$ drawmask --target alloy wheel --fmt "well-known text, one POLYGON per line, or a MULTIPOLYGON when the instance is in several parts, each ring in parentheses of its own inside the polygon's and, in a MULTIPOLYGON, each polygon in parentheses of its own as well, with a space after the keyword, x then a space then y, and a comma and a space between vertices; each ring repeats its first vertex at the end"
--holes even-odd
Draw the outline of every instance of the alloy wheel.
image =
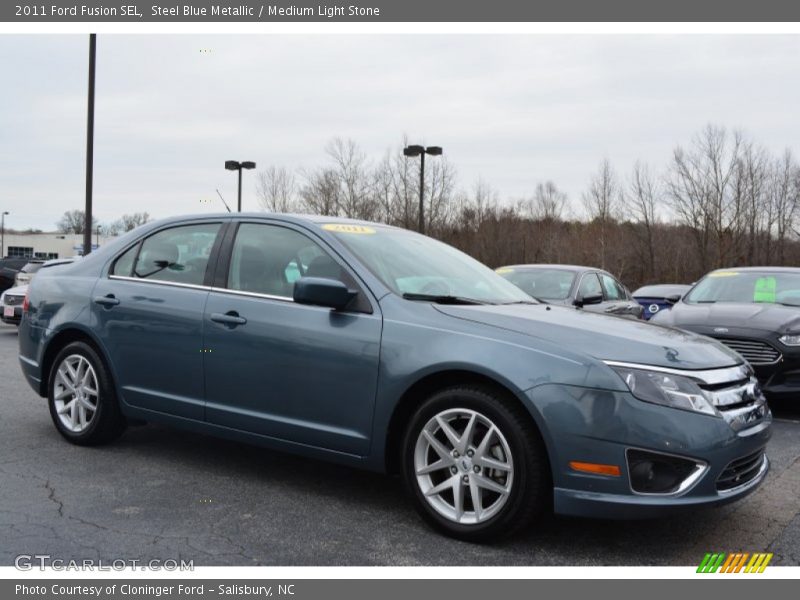
POLYGON ((501 430, 485 415, 470 409, 457 408, 442 411, 430 419, 420 431, 415 447, 414 466, 418 486, 430 506, 450 521, 461 524, 477 524, 487 521, 497 514, 507 502, 513 486, 514 465, 509 445, 501 430))
POLYGON ((54 385, 54 407, 60 421, 64 428, 73 433, 80 433, 86 430, 96 415, 99 397, 97 377, 94 369, 88 360, 80 354, 72 354, 63 359, 57 370, 54 385))

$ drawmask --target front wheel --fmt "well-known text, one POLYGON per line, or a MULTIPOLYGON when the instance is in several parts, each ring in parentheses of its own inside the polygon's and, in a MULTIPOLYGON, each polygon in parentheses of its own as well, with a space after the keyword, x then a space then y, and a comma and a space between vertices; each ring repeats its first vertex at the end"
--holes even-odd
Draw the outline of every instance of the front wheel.
POLYGON ((64 347, 55 358, 49 377, 48 400, 51 417, 59 433, 72 443, 80 445, 96 445, 109 442, 119 437, 125 429, 126 423, 120 411, 114 388, 108 371, 99 355, 91 346, 83 342, 74 342, 64 347))
POLYGON ((409 423, 403 444, 403 478, 418 511, 425 520, 444 533, 468 541, 486 541, 510 535, 529 525, 545 504, 550 488, 546 455, 539 433, 522 407, 502 395, 491 390, 475 387, 455 387, 438 392, 425 401, 409 423))

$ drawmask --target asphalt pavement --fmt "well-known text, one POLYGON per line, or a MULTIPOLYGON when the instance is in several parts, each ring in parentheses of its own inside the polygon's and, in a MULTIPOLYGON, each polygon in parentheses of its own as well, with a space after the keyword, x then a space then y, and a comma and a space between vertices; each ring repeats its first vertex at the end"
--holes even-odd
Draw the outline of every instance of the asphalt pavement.
POLYGON ((63 560, 192 560, 197 565, 697 565, 707 551, 774 552, 773 564, 800 565, 800 407, 779 406, 769 453, 773 469, 759 491, 738 503, 660 520, 626 522, 546 517, 524 535, 494 545, 476 545, 455 541, 433 532, 419 520, 396 479, 154 425, 131 427, 117 443, 99 448, 76 447, 63 440, 53 428, 46 405, 25 383, 17 361, 17 328, 0 324, 0 565, 11 565, 19 554, 47 554, 63 560))

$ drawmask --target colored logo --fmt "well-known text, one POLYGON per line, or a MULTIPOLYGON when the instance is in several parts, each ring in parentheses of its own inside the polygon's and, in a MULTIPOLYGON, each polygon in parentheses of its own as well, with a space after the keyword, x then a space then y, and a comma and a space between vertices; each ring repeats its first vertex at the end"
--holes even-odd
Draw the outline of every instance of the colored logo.
POLYGON ((697 569, 696 573, 763 573, 773 556, 773 553, 745 553, 706 553, 703 559, 697 569))

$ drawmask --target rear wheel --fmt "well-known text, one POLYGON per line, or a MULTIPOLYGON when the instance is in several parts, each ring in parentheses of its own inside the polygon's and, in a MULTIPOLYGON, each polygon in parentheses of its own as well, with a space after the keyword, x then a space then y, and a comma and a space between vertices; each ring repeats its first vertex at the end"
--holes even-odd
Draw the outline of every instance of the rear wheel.
POLYGON ((51 417, 59 433, 71 442, 80 445, 96 445, 106 443, 115 439, 124 431, 126 425, 125 420, 120 411, 114 388, 108 371, 99 355, 91 346, 83 342, 73 342, 62 349, 54 359, 49 378, 48 400, 51 417))
POLYGON ((550 489, 545 451, 540 436, 522 407, 491 390, 475 387, 455 387, 438 392, 424 402, 409 424, 404 440, 403 453, 403 476, 417 509, 426 521, 451 536, 470 541, 484 541, 510 535, 529 525, 542 508, 550 489))

